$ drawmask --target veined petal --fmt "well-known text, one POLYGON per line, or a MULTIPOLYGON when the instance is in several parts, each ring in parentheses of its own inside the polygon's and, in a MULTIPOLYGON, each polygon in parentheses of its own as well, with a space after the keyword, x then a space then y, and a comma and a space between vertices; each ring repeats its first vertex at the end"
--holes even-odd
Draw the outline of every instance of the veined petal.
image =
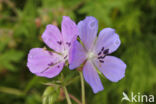
POLYGON ((72 44, 74 40, 75 41, 77 39, 78 31, 77 24, 76 26, 75 22, 70 19, 71 18, 67 16, 63 16, 62 24, 61 25, 63 38, 65 47, 68 49, 72 44))
POLYGON ((61 62, 51 67, 48 67, 50 68, 46 70, 46 71, 38 73, 35 73, 36 75, 49 78, 52 78, 56 76, 62 71, 64 64, 64 62, 61 62))
POLYGON ((99 62, 99 60, 96 60, 94 61, 97 67, 105 76, 107 78, 113 82, 117 82, 122 79, 125 75, 126 64, 121 60, 119 58, 112 56, 107 56, 104 58, 104 62, 102 63, 99 62))
POLYGON ((42 38, 43 40, 46 44, 48 46, 52 49, 58 52, 61 52, 63 49, 63 42, 62 37, 60 31, 56 26, 52 25, 48 24, 50 25, 47 25, 46 29, 42 35, 42 38))
POLYGON ((61 58, 61 56, 55 53, 53 53, 49 51, 47 51, 41 48, 35 48, 31 49, 28 55, 28 60, 27 65, 29 69, 32 73, 39 73, 49 70, 50 67, 56 64, 57 64, 62 61, 61 58))
POLYGON ((100 50, 104 47, 104 49, 109 49, 108 53, 110 54, 111 53, 117 50, 117 49, 120 45, 121 42, 120 41, 118 34, 116 34, 114 29, 110 28, 104 28, 99 34, 98 38, 96 42, 95 49, 97 53, 101 51, 100 50))
POLYGON ((103 90, 104 89, 98 74, 96 71, 96 70, 91 62, 87 61, 85 65, 84 64, 83 72, 84 78, 88 84, 92 87, 93 92, 96 93, 103 90))
POLYGON ((87 17, 83 20, 78 23, 79 33, 80 38, 84 45, 87 50, 90 50, 92 48, 97 35, 98 29, 98 20, 97 22, 96 18, 89 16, 87 17))
POLYGON ((75 41, 72 46, 70 50, 69 57, 69 65, 70 63, 69 67, 70 69, 74 69, 78 67, 84 62, 86 58, 86 54, 84 49, 82 45, 77 41, 75 41))

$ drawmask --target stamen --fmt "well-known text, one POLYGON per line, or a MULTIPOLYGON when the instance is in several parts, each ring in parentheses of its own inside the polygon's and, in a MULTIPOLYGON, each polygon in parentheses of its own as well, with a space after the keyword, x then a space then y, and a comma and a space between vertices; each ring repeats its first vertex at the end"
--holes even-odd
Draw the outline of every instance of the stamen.
POLYGON ((54 65, 54 63, 52 62, 47 65, 50 66, 54 65))
POLYGON ((98 59, 104 59, 106 55, 98 57, 98 59))
POLYGON ((104 49, 104 47, 102 47, 101 51, 105 50, 104 49))
POLYGON ((66 42, 66 43, 70 48, 71 43, 70 42, 66 42))
POLYGON ((104 63, 104 61, 103 60, 99 60, 99 62, 104 63))
POLYGON ((98 53, 98 57, 97 57, 100 63, 104 63, 105 62, 101 59, 103 59, 108 55, 109 51, 109 49, 105 49, 104 51, 104 47, 102 47, 100 52, 98 53), (101 54, 102 52, 102 56, 101 54))
POLYGON ((109 53, 109 49, 107 49, 103 51, 103 54, 107 55, 109 53))
POLYGON ((98 56, 101 55, 102 51, 104 51, 104 47, 103 46, 101 50, 98 54, 98 56))
POLYGON ((100 51, 98 54, 98 56, 101 55, 102 52, 100 51))
POLYGON ((60 46, 62 43, 61 41, 57 41, 57 42, 60 46))
POLYGON ((63 58, 66 59, 68 55, 67 55, 63 58))

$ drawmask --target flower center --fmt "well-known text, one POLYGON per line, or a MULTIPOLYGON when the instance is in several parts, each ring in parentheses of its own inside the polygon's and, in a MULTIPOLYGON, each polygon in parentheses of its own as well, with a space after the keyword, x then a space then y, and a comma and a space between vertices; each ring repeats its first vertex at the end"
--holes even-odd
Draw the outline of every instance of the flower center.
POLYGON ((69 59, 68 58, 68 50, 64 50, 62 53, 64 61, 65 60, 69 59))
POLYGON ((88 55, 88 59, 91 59, 95 57, 95 56, 94 52, 89 52, 88 55))

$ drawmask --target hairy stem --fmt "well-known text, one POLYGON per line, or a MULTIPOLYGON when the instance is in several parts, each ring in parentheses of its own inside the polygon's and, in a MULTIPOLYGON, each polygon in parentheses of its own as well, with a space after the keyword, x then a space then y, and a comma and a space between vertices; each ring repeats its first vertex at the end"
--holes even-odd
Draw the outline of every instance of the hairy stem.
POLYGON ((82 96, 82 104, 85 104, 85 88, 83 75, 81 70, 79 73, 80 73, 81 86, 82 96))
POLYGON ((63 88, 67 101, 68 104, 72 104, 70 98, 66 87, 64 86, 63 88))
POLYGON ((80 100, 79 102, 79 99, 78 99, 74 96, 71 94, 69 94, 70 98, 74 100, 77 104, 82 104, 80 100))

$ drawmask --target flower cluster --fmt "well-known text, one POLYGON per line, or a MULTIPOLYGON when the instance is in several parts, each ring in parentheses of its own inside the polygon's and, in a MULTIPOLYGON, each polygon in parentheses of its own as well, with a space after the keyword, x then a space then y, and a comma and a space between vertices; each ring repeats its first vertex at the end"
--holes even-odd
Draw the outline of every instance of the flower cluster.
POLYGON ((69 65, 69 69, 75 69, 81 66, 84 78, 88 84, 92 87, 94 93, 96 93, 104 89, 100 79, 97 71, 101 72, 107 78, 112 82, 116 82, 123 78, 125 74, 126 65, 123 61, 116 57, 108 55, 113 52, 117 50, 117 49, 120 45, 120 41, 119 37, 117 33, 115 33, 115 30, 111 28, 104 28, 101 32, 100 30, 99 34, 97 38, 98 28, 98 21, 93 17, 89 16, 87 17, 76 25, 74 21, 72 21, 69 17, 65 16, 64 16, 62 21, 61 28, 61 33, 60 31, 56 26, 52 25, 48 25, 42 36, 42 38, 44 42, 47 46, 53 50, 54 51, 49 51, 43 48, 35 48, 31 49, 28 55, 28 60, 27 65, 30 71, 38 76, 46 77, 48 78, 52 78, 58 75, 62 70, 66 62, 68 61, 69 65), (80 39, 80 42, 76 40, 79 35, 80 39))

